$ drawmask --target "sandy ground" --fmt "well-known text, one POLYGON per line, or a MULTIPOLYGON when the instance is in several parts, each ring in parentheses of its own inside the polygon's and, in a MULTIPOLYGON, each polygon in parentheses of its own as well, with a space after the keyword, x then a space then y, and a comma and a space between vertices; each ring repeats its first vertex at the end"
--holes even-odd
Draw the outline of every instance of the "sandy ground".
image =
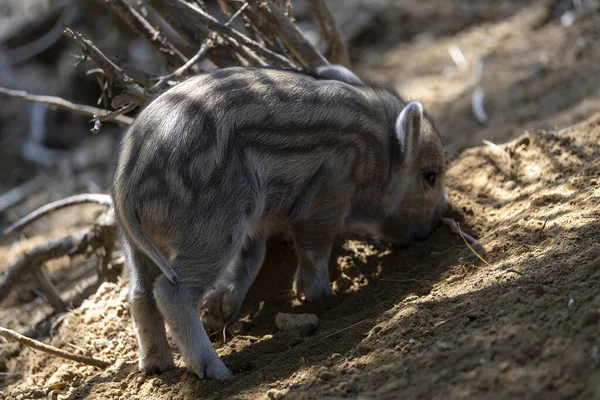
MULTIPOLYGON (((445 136, 449 153, 448 191, 455 217, 465 231, 481 239, 474 249, 481 259, 445 227, 441 227, 427 240, 404 249, 360 238, 341 240, 331 260, 331 278, 338 297, 323 304, 299 304, 290 293, 295 256, 285 242, 274 241, 269 248, 266 264, 247 299, 238 325, 223 338, 215 334, 215 347, 235 376, 231 381, 199 381, 176 356, 179 368, 157 377, 138 373, 135 338, 126 298, 127 277, 105 285, 67 315, 56 315, 35 293, 35 286, 27 280, 1 305, 0 325, 43 338, 55 346, 108 360, 114 365, 104 370, 68 362, 18 346, 0 343, 0 398, 111 399, 280 399, 358 398, 363 399, 600 399, 600 141, 599 12, 591 10, 576 11, 572 21, 555 17, 558 2, 481 2, 477 8, 453 8, 440 0, 416 3, 395 11, 399 21, 412 16, 434 34, 418 36, 406 27, 406 43, 396 43, 384 34, 375 49, 363 45, 377 32, 365 33, 354 49, 358 71, 364 76, 395 86, 402 94, 424 101, 445 136), (301 339, 278 331, 274 323, 277 312, 316 313, 321 323, 313 335, 301 339), (470 109, 474 88, 482 88, 489 120, 485 126, 477 122, 470 109), (462 52, 466 61, 462 67, 454 63, 447 48, 454 46, 462 52), (480 145, 483 138, 499 144, 503 151, 480 145), (472 79, 479 60, 484 62, 481 79, 472 79)), ((67 212, 37 225, 28 240, 0 246, 4 269, 24 251, 47 238, 80 229, 93 215, 93 210, 67 212)), ((65 299, 93 284, 95 260, 64 260, 48 265, 52 279, 71 283, 73 271, 83 271, 77 282, 64 288, 65 299)), ((26 202, 25 208, 48 199, 43 197, 26 202)), ((391 25, 393 16, 377 17, 391 25)))

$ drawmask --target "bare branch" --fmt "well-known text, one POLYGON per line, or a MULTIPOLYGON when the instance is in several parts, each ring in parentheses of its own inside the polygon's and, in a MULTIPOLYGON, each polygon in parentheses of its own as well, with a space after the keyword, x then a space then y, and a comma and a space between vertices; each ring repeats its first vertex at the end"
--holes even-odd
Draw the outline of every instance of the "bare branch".
POLYGON ((124 106, 119 109, 104 115, 98 115, 93 118, 94 124, 93 128, 91 128, 91 133, 95 134, 99 133, 103 122, 112 120, 119 116, 127 113, 133 110, 139 106, 136 104, 129 104, 124 106))
MULTIPOLYGON (((260 39, 265 43, 266 47, 285 56, 289 54, 286 49, 278 38, 276 33, 273 29, 272 25, 258 14, 256 12, 252 7, 246 7, 243 12, 247 30, 254 40, 258 42, 257 38, 257 34, 260 35, 260 39)), ((227 0, 231 7, 239 11, 244 5, 249 4, 249 0, 247 0, 242 6, 239 0, 227 0)))
POLYGON ((325 56, 330 62, 350 67, 350 61, 346 47, 342 41, 340 32, 337 28, 334 18, 327 6, 324 0, 309 0, 312 13, 314 14, 318 22, 327 45, 325 56))
POLYGON ((286 46, 297 60, 299 61, 304 68, 310 71, 315 71, 318 67, 329 64, 320 52, 311 44, 297 27, 286 17, 284 12, 279 8, 270 0, 262 0, 259 9, 267 20, 272 23, 274 28, 277 32, 286 46))
MULTIPOLYGON (((146 0, 158 14, 185 39, 189 45, 197 45, 197 43, 202 43, 210 32, 205 26, 196 19, 186 10, 173 4, 173 0, 146 0)), ((215 46, 206 57, 218 67, 226 67, 238 65, 238 60, 225 48, 215 46)))
MULTIPOLYGON (((225 25, 229 26, 248 6, 250 4, 247 2, 245 2, 229 19, 226 23, 225 25)), ((223 1, 225 0, 221 0, 223 1)))
POLYGON ((256 54, 277 65, 293 66, 293 64, 286 58, 270 50, 229 26, 220 22, 216 19, 199 8, 182 0, 149 0, 150 3, 162 3, 170 9, 173 8, 185 13, 194 20, 196 26, 203 26, 210 31, 214 31, 220 33, 234 40, 228 40, 227 43, 235 47, 245 46, 256 52, 256 54))
POLYGON ((27 337, 7 328, 0 327, 0 335, 8 339, 14 340, 31 348, 45 352, 59 357, 89 365, 101 368, 105 368, 111 365, 111 364, 105 361, 94 358, 76 354, 51 346, 27 337))
POLYGON ((103 0, 139 35, 145 38, 162 54, 166 57, 169 64, 175 66, 187 61, 187 59, 169 40, 166 36, 152 26, 138 11, 124 0, 103 0))
POLYGON ((0 281, 0 302, 6 298, 12 288, 14 288, 21 279, 26 273, 31 272, 47 261, 65 256, 83 255, 89 254, 99 248, 104 248, 111 245, 116 240, 117 230, 116 223, 112 213, 105 213, 90 227, 76 233, 63 238, 49 240, 27 252, 14 264, 8 268, 0 281))
POLYGON ((136 103, 140 105, 146 105, 151 99, 144 89, 140 86, 118 66, 106 56, 89 40, 85 38, 79 33, 69 27, 65 26, 63 34, 84 52, 83 53, 94 61, 114 83, 124 88, 130 94, 136 98, 136 103))
POLYGON ((209 49, 211 49, 214 45, 214 36, 212 33, 202 44, 198 52, 191 58, 182 66, 174 71, 170 74, 158 78, 158 82, 148 90, 154 90, 159 87, 163 85, 167 80, 179 78, 193 65, 198 62, 205 57, 209 49))
POLYGON ((52 202, 41 207, 14 223, 3 231, 0 237, 4 239, 33 222, 47 215, 52 212, 71 206, 89 203, 93 203, 108 207, 112 206, 112 200, 109 195, 101 194, 81 194, 68 197, 67 198, 52 202))
MULTIPOLYGON (((73 103, 69 101, 59 97, 40 95, 33 95, 24 91, 12 90, 4 87, 0 87, 0 94, 19 99, 31 102, 39 103, 55 107, 69 111, 75 114, 90 117, 94 117, 100 115, 106 115, 110 112, 95 107, 73 103)), ((117 115, 112 121, 116 122, 122 125, 129 125, 133 122, 133 118, 121 115, 117 115)))

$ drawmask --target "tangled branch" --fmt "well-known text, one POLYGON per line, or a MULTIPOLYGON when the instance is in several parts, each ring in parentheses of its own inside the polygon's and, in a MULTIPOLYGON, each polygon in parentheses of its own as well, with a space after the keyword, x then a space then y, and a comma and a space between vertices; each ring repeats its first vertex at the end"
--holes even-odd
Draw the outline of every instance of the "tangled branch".
MULTIPOLYGON (((62 238, 50 240, 28 251, 15 263, 8 268, 0 280, 0 302, 6 298, 12 289, 28 273, 32 273, 40 286, 55 309, 66 309, 58 293, 43 270, 43 266, 47 261, 65 256, 88 255, 102 248, 108 251, 113 248, 117 235, 117 227, 112 209, 104 213, 89 227, 71 235, 62 238)), ((3 232, 5 237, 50 213, 69 206, 86 203, 94 203, 106 206, 112 206, 111 198, 106 195, 85 194, 70 197, 66 199, 51 203, 38 209, 12 225, 3 232)))

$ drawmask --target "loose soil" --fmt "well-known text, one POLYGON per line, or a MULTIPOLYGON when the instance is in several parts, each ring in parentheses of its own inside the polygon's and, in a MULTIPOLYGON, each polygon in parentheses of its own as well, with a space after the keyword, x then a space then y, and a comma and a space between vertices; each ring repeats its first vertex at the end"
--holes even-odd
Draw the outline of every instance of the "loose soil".
MULTIPOLYGON (((570 25, 556 10, 562 2, 481 1, 473 14, 461 14, 454 26, 449 22, 457 12, 449 3, 470 4, 474 2, 421 1, 401 11, 422 21, 422 30, 441 24, 427 36, 406 33, 406 44, 392 43, 384 34, 374 50, 363 44, 377 33, 367 29, 354 48, 360 74, 397 87, 401 93, 424 101, 445 136, 450 157, 447 185, 453 213, 463 230, 480 239, 472 249, 443 226, 425 241, 404 249, 365 238, 341 238, 330 261, 332 284, 339 296, 320 304, 300 304, 290 293, 296 256, 284 240, 272 240, 264 267, 246 301, 239 323, 213 336, 215 347, 235 376, 231 381, 202 381, 188 371, 176 352, 177 369, 155 377, 138 373, 135 337, 127 302, 127 277, 100 286, 96 292, 67 314, 57 315, 36 295, 34 283, 26 281, 1 305, 0 324, 76 353, 91 355, 114 363, 105 371, 48 356, 23 347, 0 343, 0 398, 109 399, 321 399, 325 398, 394 399, 600 399, 600 121, 599 38, 598 11, 576 11, 570 25), (276 313, 315 313, 321 322, 316 332, 302 339, 276 330, 276 313), (489 123, 482 127, 472 115, 470 79, 476 60, 484 60, 483 76, 478 84, 485 93, 489 123), (459 47, 467 61, 462 70, 449 57, 448 46, 459 47), (494 141, 504 151, 481 145, 482 138, 494 141)), ((69 210, 32 227, 29 239, 1 246, 4 269, 27 249, 49 238, 72 232, 93 218, 94 208, 69 210)), ((63 288, 65 299, 94 287, 95 260, 65 259, 47 265, 54 282, 69 281, 74 271, 83 271, 75 284, 63 288)), ((37 196, 15 209, 18 213, 53 197, 47 194, 37 196)))

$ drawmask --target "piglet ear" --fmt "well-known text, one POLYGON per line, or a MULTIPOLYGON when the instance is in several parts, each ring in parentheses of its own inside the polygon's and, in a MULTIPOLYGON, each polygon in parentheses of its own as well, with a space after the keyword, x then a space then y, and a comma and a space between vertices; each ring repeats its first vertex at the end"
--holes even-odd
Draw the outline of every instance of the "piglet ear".
POLYGON ((348 69, 340 65, 331 64, 324 66, 318 68, 316 72, 318 76, 322 79, 335 80, 347 83, 353 85, 357 85, 364 86, 364 83, 358 76, 348 69))
POLYGON ((396 122, 395 130, 400 151, 400 160, 404 160, 411 157, 411 156, 417 147, 421 136, 423 116, 423 106, 418 102, 412 102, 407 104, 400 114, 396 122))

